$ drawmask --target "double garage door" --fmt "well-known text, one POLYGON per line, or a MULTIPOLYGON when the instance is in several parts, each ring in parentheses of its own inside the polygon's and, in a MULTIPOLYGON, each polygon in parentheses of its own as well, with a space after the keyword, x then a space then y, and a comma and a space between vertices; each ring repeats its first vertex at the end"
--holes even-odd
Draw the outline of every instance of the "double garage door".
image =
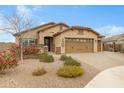
POLYGON ((94 40, 89 38, 66 38, 65 41, 65 52, 68 53, 76 53, 89 52, 93 52, 94 40))

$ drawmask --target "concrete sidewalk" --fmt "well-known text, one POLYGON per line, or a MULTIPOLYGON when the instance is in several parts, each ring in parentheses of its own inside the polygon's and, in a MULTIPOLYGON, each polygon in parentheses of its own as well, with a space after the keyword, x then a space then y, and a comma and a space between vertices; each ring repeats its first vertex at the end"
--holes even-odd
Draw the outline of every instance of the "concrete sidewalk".
POLYGON ((115 67, 104 71, 99 74, 84 87, 87 88, 124 88, 124 66, 118 66, 120 67, 115 67))

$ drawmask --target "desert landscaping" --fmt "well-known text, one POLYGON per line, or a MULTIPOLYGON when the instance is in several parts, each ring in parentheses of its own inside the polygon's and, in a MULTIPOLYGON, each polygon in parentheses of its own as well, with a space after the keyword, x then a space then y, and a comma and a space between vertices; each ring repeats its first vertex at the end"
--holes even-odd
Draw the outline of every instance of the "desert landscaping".
MULTIPOLYGON (((81 73, 78 77, 78 73, 77 76, 75 76, 77 72, 75 74, 71 75, 72 71, 70 74, 65 74, 65 77, 57 75, 57 73, 58 69, 64 66, 65 66, 65 63, 61 60, 60 61, 60 56, 62 55, 58 55, 51 53, 49 54, 54 56, 50 57, 48 57, 52 59, 48 60, 40 60, 36 58, 28 58, 29 56, 27 58, 25 57, 24 61, 23 62, 19 61, 18 64, 18 66, 13 68, 13 67, 9 69, 6 70, 2 69, 2 64, 1 67, 0 82, 0 87, 26 87, 30 88, 33 87, 37 88, 44 87, 61 87, 65 88, 70 87, 76 88, 79 87, 83 87, 95 76, 99 73, 99 70, 98 70, 92 66, 89 65, 82 62, 79 63, 74 60, 71 60, 76 62, 74 62, 66 63, 66 65, 68 65, 69 65, 70 68, 72 64, 73 66, 71 67, 79 67, 79 64, 81 68, 81 73), (43 75, 36 72, 35 74, 33 73, 35 69, 39 69, 37 68, 43 68, 45 70, 45 74, 44 72, 43 75), (83 70, 83 75, 82 73, 82 68, 83 70), (43 61, 47 61, 48 62, 43 62, 43 61), (53 59, 51 58, 53 57, 53 59)), ((27 56, 27 55, 29 51, 28 52, 24 52, 25 56, 27 56)), ((66 66, 67 68, 68 66, 66 66)), ((4 68, 4 65, 3 66, 4 68)))
POLYGON ((93 67, 86 64, 82 63, 82 66, 84 69, 85 70, 84 75, 78 77, 72 78, 66 78, 57 76, 56 71, 57 73, 58 68, 62 66, 63 65, 61 61, 58 58, 60 57, 55 57, 55 62, 51 63, 48 63, 38 62, 38 60, 33 59, 25 60, 24 63, 20 63, 20 65, 14 69, 11 70, 4 75, 0 75, 0 82, 4 82, 2 83, 0 83, 0 87, 27 87, 32 88, 30 87, 41 88, 43 87, 48 88, 56 88, 54 87, 59 88, 75 88, 84 87, 98 72, 99 74, 99 71, 93 67), (40 66, 45 68, 47 72, 45 75, 39 76, 32 76, 32 72, 35 68, 40 67, 40 66))
MULTIPOLYGON (((34 53, 34 52, 30 52, 27 50, 25 50, 24 55, 24 60, 23 62, 19 61, 17 66, 13 68, 3 70, 3 71, 0 75, 0 87, 5 87, 18 88, 16 87, 27 88, 82 88, 86 86, 94 77, 102 71, 106 69, 111 68, 117 66, 124 65, 123 60, 124 54, 122 53, 107 52, 89 53, 80 53, 74 54, 58 55, 54 53, 48 53, 47 55, 42 53, 42 56, 34 56, 28 54, 30 53, 34 53), (78 68, 77 72, 76 69, 67 70, 68 68, 69 67, 78 67, 82 68, 80 70, 81 71, 80 73, 78 68), (63 70, 66 72, 63 72, 59 71, 62 73, 57 74, 59 69, 61 68, 62 71, 62 67, 66 67, 67 68, 63 70), (41 73, 40 68, 42 68, 42 72, 41 73), (74 71, 70 73, 67 72, 72 71, 74 71), (77 73, 73 73, 75 70, 76 72, 77 73), (39 58, 41 59, 39 61, 38 57, 39 58), (90 56, 90 60, 89 58, 90 56), (83 73, 82 71, 83 69, 83 73)), ((25 49, 30 49, 28 48, 27 48, 25 49)), ((37 52, 36 50, 34 51, 37 52)))

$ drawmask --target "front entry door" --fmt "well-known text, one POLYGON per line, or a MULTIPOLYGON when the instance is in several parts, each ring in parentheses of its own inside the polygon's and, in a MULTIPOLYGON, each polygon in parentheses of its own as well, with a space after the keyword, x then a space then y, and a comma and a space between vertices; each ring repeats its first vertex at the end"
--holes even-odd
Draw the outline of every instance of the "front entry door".
POLYGON ((50 38, 46 37, 44 39, 44 43, 47 47, 48 45, 48 51, 50 51, 50 38))

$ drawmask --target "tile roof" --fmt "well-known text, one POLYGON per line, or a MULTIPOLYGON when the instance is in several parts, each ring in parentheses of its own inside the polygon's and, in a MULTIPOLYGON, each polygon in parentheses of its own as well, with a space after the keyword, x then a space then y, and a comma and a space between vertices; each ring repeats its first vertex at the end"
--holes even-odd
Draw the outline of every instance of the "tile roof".
POLYGON ((69 28, 69 26, 63 23, 57 23, 55 24, 50 26, 38 31, 39 32, 43 31, 50 28, 60 25, 63 25, 69 28))
POLYGON ((43 27, 44 27, 48 25, 53 25, 57 23, 52 22, 48 22, 50 23, 43 24, 39 26, 31 28, 32 29, 25 30, 21 32, 19 32, 13 35, 15 36, 19 34, 21 34, 29 31, 43 27))
POLYGON ((60 34, 69 30, 79 29, 84 30, 88 30, 93 32, 98 35, 102 37, 99 33, 92 29, 87 27, 79 26, 73 26, 64 30, 54 34, 54 36, 56 36, 60 34))

